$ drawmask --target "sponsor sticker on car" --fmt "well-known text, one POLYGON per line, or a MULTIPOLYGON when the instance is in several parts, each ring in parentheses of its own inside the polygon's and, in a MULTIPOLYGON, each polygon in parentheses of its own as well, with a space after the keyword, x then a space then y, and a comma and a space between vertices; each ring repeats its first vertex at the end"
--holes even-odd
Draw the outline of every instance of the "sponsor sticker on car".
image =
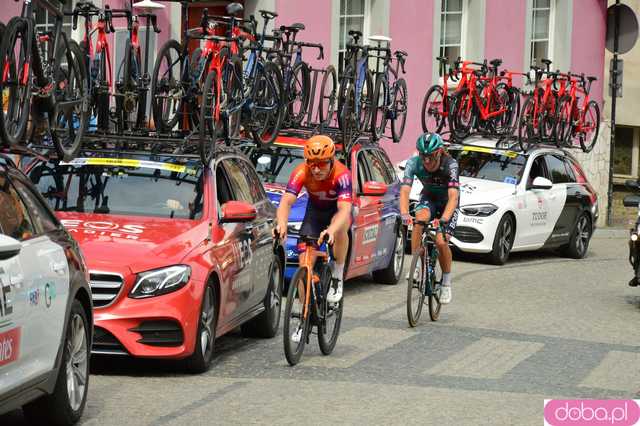
POLYGON ((151 161, 115 158, 77 158, 67 162, 63 162, 59 164, 63 165, 82 166, 88 165, 99 166, 108 166, 138 168, 147 168, 188 174, 193 175, 197 175, 197 169, 186 167, 185 165, 151 161))
POLYGON ((17 360, 19 356, 20 344, 21 330, 19 326, 6 332, 0 334, 0 367, 1 367, 17 360))

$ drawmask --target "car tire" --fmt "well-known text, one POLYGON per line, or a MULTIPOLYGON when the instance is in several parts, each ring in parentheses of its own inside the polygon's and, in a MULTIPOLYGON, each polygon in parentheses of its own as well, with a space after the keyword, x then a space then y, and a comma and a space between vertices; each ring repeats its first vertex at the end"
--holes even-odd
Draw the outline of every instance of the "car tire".
POLYGON ((514 217, 509 214, 505 214, 501 219, 496 230, 491 253, 489 255, 489 259, 492 264, 498 265, 502 265, 506 263, 509 257, 510 252, 513 245, 516 230, 514 217))
POLYGON ((199 374, 207 371, 210 367, 212 361, 215 344, 217 321, 217 296, 214 286, 209 283, 205 288, 203 295, 200 313, 198 319, 198 323, 193 354, 184 361, 185 367, 188 372, 194 374, 199 374))
POLYGON ((283 274, 282 263, 278 257, 274 254, 270 267, 268 288, 264 300, 264 304, 265 310, 251 320, 241 326, 243 335, 248 336, 266 338, 273 338, 277 333, 281 315, 281 311, 283 284, 283 274))
POLYGON ((405 249, 405 234, 402 226, 396 226, 396 233, 393 254, 390 259, 388 264, 384 269, 373 271, 372 274, 374 281, 385 284, 396 285, 400 279, 403 270, 405 249))
POLYGON ((564 254, 568 257, 576 259, 581 259, 585 257, 587 252, 592 233, 591 220, 587 213, 583 213, 578 219, 571 234, 569 244, 564 247, 563 250, 564 254))
POLYGON ((59 369, 53 394, 43 396, 27 404, 23 408, 24 416, 33 424, 62 425, 75 424, 80 418, 85 407, 89 382, 90 338, 90 324, 82 304, 77 300, 73 300, 66 329, 66 334, 64 342, 62 362, 59 369), (70 386, 78 390, 76 395, 72 396, 70 386), (77 386, 84 382, 84 387, 79 390, 77 386))

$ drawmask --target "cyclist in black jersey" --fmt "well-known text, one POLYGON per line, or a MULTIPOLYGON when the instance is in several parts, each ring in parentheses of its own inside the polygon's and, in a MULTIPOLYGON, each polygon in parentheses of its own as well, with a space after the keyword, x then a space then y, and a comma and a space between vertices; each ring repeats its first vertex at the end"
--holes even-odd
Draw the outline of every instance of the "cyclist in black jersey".
MULTIPOLYGON (((458 214, 459 192, 458 162, 446 153, 441 136, 435 133, 425 133, 418 138, 416 145, 418 155, 413 156, 406 162, 400 197, 400 211, 405 222, 412 222, 409 212, 409 196, 414 179, 419 179, 423 186, 421 198, 415 210, 416 221, 434 221, 434 226, 440 230, 436 236, 436 245, 440 254, 438 258, 443 272, 443 284, 440 302, 444 304, 451 303, 451 277, 452 255, 448 242, 455 229, 458 214)), ((413 230, 411 246, 413 253, 419 248, 422 231, 422 226, 416 224, 413 230)))

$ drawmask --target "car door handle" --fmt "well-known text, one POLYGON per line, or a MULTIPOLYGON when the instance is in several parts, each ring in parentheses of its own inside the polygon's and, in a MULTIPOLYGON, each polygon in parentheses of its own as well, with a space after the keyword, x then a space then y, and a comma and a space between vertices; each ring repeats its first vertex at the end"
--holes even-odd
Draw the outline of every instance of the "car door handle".
POLYGON ((51 270, 55 272, 62 275, 63 274, 67 271, 66 270, 67 264, 64 262, 55 262, 51 264, 51 270))

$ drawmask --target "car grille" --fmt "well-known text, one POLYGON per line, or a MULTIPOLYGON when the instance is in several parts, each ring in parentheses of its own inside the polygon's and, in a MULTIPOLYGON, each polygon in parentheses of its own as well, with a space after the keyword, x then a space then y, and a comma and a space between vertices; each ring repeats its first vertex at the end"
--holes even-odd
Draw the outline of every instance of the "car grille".
POLYGON ((142 321, 137 327, 129 329, 129 331, 139 333, 142 337, 137 342, 151 346, 172 347, 180 346, 183 342, 183 334, 181 326, 176 321, 162 320, 155 320, 153 321, 142 321))
POLYGON ((100 272, 94 272, 90 271, 90 285, 92 292, 93 305, 97 308, 107 306, 116 298, 122 287, 123 283, 123 277, 119 274, 100 272))
POLYGON ((454 237, 460 241, 466 243, 477 243, 481 242, 484 238, 480 232, 474 228, 461 226, 455 228, 454 237))
POLYGON ((124 347, 115 336, 105 329, 97 326, 94 326, 94 333, 92 350, 92 354, 107 355, 128 355, 128 353, 124 347))

